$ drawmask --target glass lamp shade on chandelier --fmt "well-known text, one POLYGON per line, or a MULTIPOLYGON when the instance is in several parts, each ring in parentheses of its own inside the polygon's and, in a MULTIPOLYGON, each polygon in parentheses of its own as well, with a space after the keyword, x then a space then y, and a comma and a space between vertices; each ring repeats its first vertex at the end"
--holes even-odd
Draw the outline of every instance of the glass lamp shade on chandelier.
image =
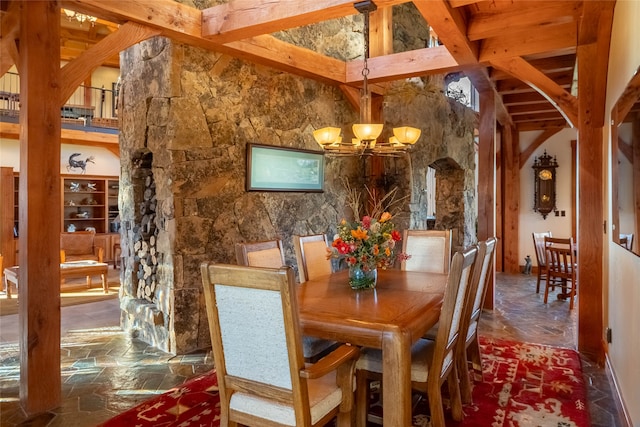
POLYGON ((348 156, 359 155, 379 155, 396 156, 407 151, 419 138, 422 130, 406 126, 393 128, 393 135, 388 142, 382 142, 377 140, 383 129, 383 124, 372 123, 371 116, 371 93, 368 86, 369 30, 369 13, 378 9, 373 1, 356 2, 354 6, 364 17, 364 63, 362 72, 363 80, 360 103, 360 122, 352 125, 352 131, 355 136, 350 143, 343 141, 340 127, 325 127, 312 132, 315 140, 327 154, 348 156))

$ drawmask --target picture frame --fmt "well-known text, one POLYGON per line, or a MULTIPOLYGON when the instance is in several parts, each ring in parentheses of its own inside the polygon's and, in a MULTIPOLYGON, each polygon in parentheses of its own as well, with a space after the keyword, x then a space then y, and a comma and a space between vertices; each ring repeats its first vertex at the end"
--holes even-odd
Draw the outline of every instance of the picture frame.
POLYGON ((275 146, 253 143, 247 145, 247 156, 246 191, 298 192, 324 192, 324 152, 275 146))

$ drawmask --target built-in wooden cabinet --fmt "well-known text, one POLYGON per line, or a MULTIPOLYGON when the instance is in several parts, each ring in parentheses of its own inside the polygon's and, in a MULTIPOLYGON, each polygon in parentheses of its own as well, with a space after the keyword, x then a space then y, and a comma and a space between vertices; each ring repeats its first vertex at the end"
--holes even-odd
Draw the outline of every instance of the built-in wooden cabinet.
POLYGON ((118 214, 117 198, 118 194, 118 177, 80 176, 62 176, 62 231, 76 231, 93 230, 98 234, 111 232, 110 224, 118 214))
MULTIPOLYGON (((94 229, 96 233, 96 244, 102 247, 104 251, 104 262, 113 262, 113 247, 120 239, 118 227, 113 224, 119 214, 118 205, 119 183, 118 177, 105 176, 61 175, 61 183, 62 217, 60 231, 70 231, 70 226, 77 231, 94 229)), ((0 167, 0 252, 3 256, 3 265, 18 265, 19 213, 19 174, 8 167, 0 167)))

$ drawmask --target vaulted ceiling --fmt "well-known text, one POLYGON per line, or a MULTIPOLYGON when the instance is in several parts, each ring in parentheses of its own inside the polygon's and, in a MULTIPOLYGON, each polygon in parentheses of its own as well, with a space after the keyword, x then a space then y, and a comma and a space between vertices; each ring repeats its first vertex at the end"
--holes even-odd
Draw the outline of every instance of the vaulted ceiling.
MULTIPOLYGON (((443 73, 464 72, 483 96, 494 94, 496 100, 498 122, 523 130, 546 130, 550 132, 577 125, 578 115, 576 65, 580 45, 596 43, 607 57, 614 1, 418 0, 412 2, 424 20, 437 35, 442 45, 396 53, 392 53, 392 7, 407 2, 402 0, 374 0, 378 10, 371 14, 371 51, 369 80, 377 92, 383 94, 386 82, 411 77, 443 73)), ((78 63, 70 70, 78 73, 99 58, 103 65, 117 66, 117 52, 136 42, 155 35, 161 35, 189 44, 239 57, 253 62, 339 86, 348 94, 361 84, 362 61, 342 61, 277 39, 272 33, 359 13, 351 0, 259 0, 249 1, 235 0, 202 10, 168 0, 60 0, 61 7, 98 17, 96 24, 71 22, 62 15, 61 44, 61 59, 78 63)), ((6 24, 10 22, 10 2, 3 0, 2 54, 12 52, 6 24)), ((589 67, 604 99, 607 59, 589 67)), ((6 72, 6 59, 0 62, 0 72, 6 72)))

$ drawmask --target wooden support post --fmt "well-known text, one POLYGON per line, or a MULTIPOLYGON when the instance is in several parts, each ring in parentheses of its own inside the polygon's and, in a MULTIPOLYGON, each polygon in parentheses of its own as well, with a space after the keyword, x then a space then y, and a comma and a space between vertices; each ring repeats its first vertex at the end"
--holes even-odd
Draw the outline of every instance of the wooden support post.
POLYGON ((520 156, 518 132, 511 126, 503 127, 501 146, 502 160, 501 162, 503 174, 502 187, 503 192, 502 217, 502 232, 503 240, 502 244, 503 254, 503 271, 510 273, 520 273, 519 254, 519 215, 520 181, 520 167, 519 162, 520 156))
MULTIPOLYGON (((478 240, 484 240, 495 235, 495 146, 496 124, 496 113, 494 93, 489 90, 480 94, 480 114, 478 160, 478 217, 477 236, 478 240)), ((493 309, 495 298, 494 287, 495 275, 491 271, 491 278, 488 282, 484 308, 493 309)))
POLYGON ((599 362, 604 362, 604 353, 603 292, 603 258, 604 210, 603 139, 604 135, 603 127, 592 118, 592 106, 606 102, 604 98, 600 99, 593 97, 597 92, 595 86, 596 80, 590 63, 598 60, 597 45, 594 43, 578 47, 578 72, 582 76, 579 96, 578 169, 578 214, 577 242, 578 252, 578 325, 578 349, 591 355, 599 362))
POLYGON ((20 155, 19 258, 20 262, 19 317, 20 352, 20 396, 23 407, 28 414, 43 412, 61 406, 60 340, 60 276, 59 229, 61 208, 60 187, 60 140, 61 136, 60 103, 60 8, 58 2, 46 1, 20 2, 20 92, 21 96, 20 123, 20 155))

